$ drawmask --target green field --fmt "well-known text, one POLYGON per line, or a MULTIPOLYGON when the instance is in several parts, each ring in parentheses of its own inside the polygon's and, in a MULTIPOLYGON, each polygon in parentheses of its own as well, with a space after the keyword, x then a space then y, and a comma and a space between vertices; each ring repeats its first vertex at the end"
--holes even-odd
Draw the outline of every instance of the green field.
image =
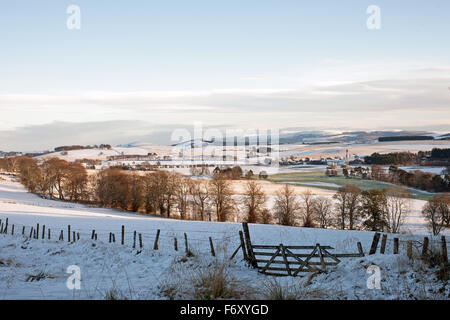
MULTIPOLYGON (((327 177, 322 170, 315 172, 301 172, 283 173, 271 175, 266 180, 276 183, 287 183, 292 184, 312 187, 330 190, 337 190, 340 186, 351 185, 357 186, 362 190, 378 189, 379 190, 390 188, 395 185, 389 183, 371 180, 364 180, 356 178, 346 178, 342 175, 333 177, 327 177), (333 184, 337 186, 327 185, 316 185, 315 183, 333 184)), ((431 198, 433 194, 416 190, 411 190, 414 198, 425 200, 431 198)))

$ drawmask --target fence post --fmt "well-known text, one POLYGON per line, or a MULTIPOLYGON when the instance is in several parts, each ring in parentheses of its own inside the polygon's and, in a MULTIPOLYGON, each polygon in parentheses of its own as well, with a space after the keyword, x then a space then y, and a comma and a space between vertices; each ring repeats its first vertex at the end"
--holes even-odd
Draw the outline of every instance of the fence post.
POLYGON ((429 239, 430 238, 426 237, 424 239, 422 251, 422 259, 426 259, 428 254, 428 247, 429 239))
POLYGON ((213 244, 212 239, 210 236, 209 239, 211 251, 212 256, 215 257, 215 252, 213 244))
POLYGON ((25 233, 25 226, 23 226, 22 229, 22 235, 26 234, 25 233))
POLYGON ((13 223, 11 231, 11 235, 14 235, 14 225, 13 223))
POLYGON ((448 256, 447 252, 446 239, 444 235, 442 235, 441 239, 442 255, 442 261, 444 264, 448 263, 448 256))
POLYGON ((109 236, 109 243, 113 242, 112 241, 112 234, 110 231, 109 236))
POLYGON ((71 235, 70 228, 71 228, 69 224, 68 227, 68 242, 71 242, 71 235))
POLYGON ((412 259, 412 242, 410 239, 407 244, 407 257, 410 259, 412 259))
POLYGON ((43 225, 42 232, 42 239, 45 239, 45 225, 43 225))
POLYGON ((378 244, 380 236, 380 233, 376 232, 374 235, 373 239, 369 253, 369 255, 375 254, 376 252, 376 251, 378 244))
POLYGON ((97 241, 97 233, 95 233, 95 241, 97 241))
POLYGON ((113 244, 114 242, 115 244, 115 233, 112 233, 113 244))
POLYGON ((73 242, 77 241, 76 240, 76 236, 75 231, 72 231, 73 238, 72 241, 73 242))
POLYGON ((142 239, 142 235, 143 234, 139 233, 139 240, 141 250, 143 247, 142 239))
POLYGON ((121 230, 122 231, 121 234, 122 232, 121 237, 121 245, 124 245, 125 228, 123 224, 121 230))
POLYGON ((250 235, 247 222, 243 222, 243 226, 244 234, 246 242, 247 249, 248 253, 248 257, 251 265, 256 268, 257 266, 253 252, 250 235))
POLYGON ((32 238, 33 234, 33 227, 31 227, 30 232, 29 238, 32 238))
POLYGON ((243 257, 245 261, 248 261, 249 260, 247 254, 245 244, 243 233, 240 229, 239 233, 241 246, 243 254, 243 257))
POLYGON ((158 242, 160 233, 160 229, 158 229, 157 232, 154 243, 154 247, 153 248, 154 250, 158 250, 158 242))
POLYGON ((383 234, 381 243, 380 252, 382 254, 386 253, 385 252, 386 243, 387 239, 387 235, 385 234, 383 234))
POLYGON ((399 238, 394 238, 394 248, 393 252, 394 254, 398 254, 399 250, 399 238))
POLYGON ((364 253, 361 242, 357 242, 358 251, 361 257, 364 257, 364 253))
POLYGON ((36 231, 35 238, 38 239, 39 237, 39 223, 37 223, 36 231))
POLYGON ((96 229, 92 230, 91 239, 92 240, 94 240, 95 234, 95 230, 96 229))
POLYGON ((77 232, 77 241, 80 240, 80 234, 81 233, 77 232))
POLYGON ((49 227, 48 232, 48 240, 52 239, 51 238, 51 230, 49 227))
POLYGON ((134 231, 133 236, 133 249, 137 248, 136 247, 136 231, 134 231))
POLYGON ((184 232, 185 245, 185 249, 186 255, 187 255, 189 251, 188 242, 187 234, 185 233, 184 232))
POLYGON ((60 238, 58 239, 63 241, 64 240, 63 236, 64 232, 62 229, 59 237, 60 238))
POLYGON ((178 248, 177 239, 178 238, 174 237, 174 247, 175 251, 178 251, 178 248))

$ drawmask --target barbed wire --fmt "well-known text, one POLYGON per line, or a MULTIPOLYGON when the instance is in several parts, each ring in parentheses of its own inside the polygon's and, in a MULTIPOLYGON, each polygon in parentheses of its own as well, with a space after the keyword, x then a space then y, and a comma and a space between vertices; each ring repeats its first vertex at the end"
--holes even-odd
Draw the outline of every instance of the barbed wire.
MULTIPOLYGON (((159 237, 169 239, 173 239, 177 237, 183 237, 185 232, 187 234, 193 233, 210 234, 208 233, 219 234, 223 234, 223 237, 213 237, 204 238, 188 237, 189 241, 209 243, 209 238, 213 241, 227 241, 233 239, 239 242, 239 235, 226 235, 230 232, 224 231, 214 231, 210 232, 206 230, 179 230, 155 228, 154 231, 141 231, 137 230, 124 232, 124 238, 134 237, 134 235, 149 238, 156 238, 158 229, 160 232, 159 237)), ((8 226, 8 233, 12 231, 13 225, 15 235, 23 235, 30 239, 29 234, 33 229, 33 234, 31 238, 34 238, 35 231, 41 234, 36 235, 37 239, 42 239, 42 233, 45 227, 45 232, 43 239, 48 239, 48 230, 55 232, 62 231, 65 236, 68 232, 67 228, 69 224, 63 227, 56 227, 43 224, 37 223, 35 225, 31 225, 19 223, 13 223, 7 218, 2 218, 0 223, 2 234, 4 230, 6 221, 8 221, 7 228, 8 226), (37 230, 37 225, 39 224, 39 230, 37 230)), ((91 232, 84 230, 79 231, 71 225, 70 225, 71 238, 74 231, 76 236, 87 236, 91 238, 93 230, 98 236, 100 231, 104 236, 108 240, 109 234, 120 235, 123 233, 120 229, 116 231, 111 231, 111 229, 97 229, 93 228, 91 232)), ((119 238, 117 242, 121 242, 119 238)))

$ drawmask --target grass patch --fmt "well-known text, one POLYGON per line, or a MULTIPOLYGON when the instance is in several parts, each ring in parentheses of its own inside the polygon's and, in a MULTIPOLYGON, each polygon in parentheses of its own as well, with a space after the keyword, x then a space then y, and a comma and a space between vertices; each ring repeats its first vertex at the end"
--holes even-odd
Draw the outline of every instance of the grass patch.
POLYGON ((127 297, 119 290, 115 288, 110 288, 105 294, 105 300, 127 300, 127 297))
POLYGON ((226 299, 236 299, 243 298, 249 294, 249 289, 242 286, 240 282, 233 277, 226 263, 215 263, 214 265, 207 268, 199 268, 193 275, 191 282, 194 289, 194 299, 203 300, 226 299))
POLYGON ((308 288, 310 280, 313 278, 309 276, 305 283, 304 279, 301 280, 293 279, 287 282, 283 282, 277 278, 273 278, 263 283, 262 291, 262 295, 264 299, 271 300, 308 300, 325 299, 329 299, 330 297, 328 293, 320 289, 314 289, 308 288))
POLYGON ((40 281, 48 278, 51 279, 55 278, 55 276, 53 276, 42 271, 35 275, 27 275, 27 277, 25 281, 28 282, 40 281))

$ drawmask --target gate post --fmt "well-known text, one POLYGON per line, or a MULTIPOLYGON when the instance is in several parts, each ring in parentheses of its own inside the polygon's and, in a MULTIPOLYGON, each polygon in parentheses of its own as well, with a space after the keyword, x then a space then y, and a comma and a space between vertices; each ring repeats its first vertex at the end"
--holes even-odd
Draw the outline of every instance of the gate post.
POLYGON ((242 224, 243 226, 244 235, 248 252, 248 256, 250 264, 255 268, 257 267, 257 263, 256 263, 252 245, 251 242, 251 240, 247 222, 243 222, 242 224))
POLYGON ((369 255, 375 254, 376 252, 376 251, 378 244, 380 236, 380 233, 376 232, 374 235, 372 243, 370 250, 369 255))

